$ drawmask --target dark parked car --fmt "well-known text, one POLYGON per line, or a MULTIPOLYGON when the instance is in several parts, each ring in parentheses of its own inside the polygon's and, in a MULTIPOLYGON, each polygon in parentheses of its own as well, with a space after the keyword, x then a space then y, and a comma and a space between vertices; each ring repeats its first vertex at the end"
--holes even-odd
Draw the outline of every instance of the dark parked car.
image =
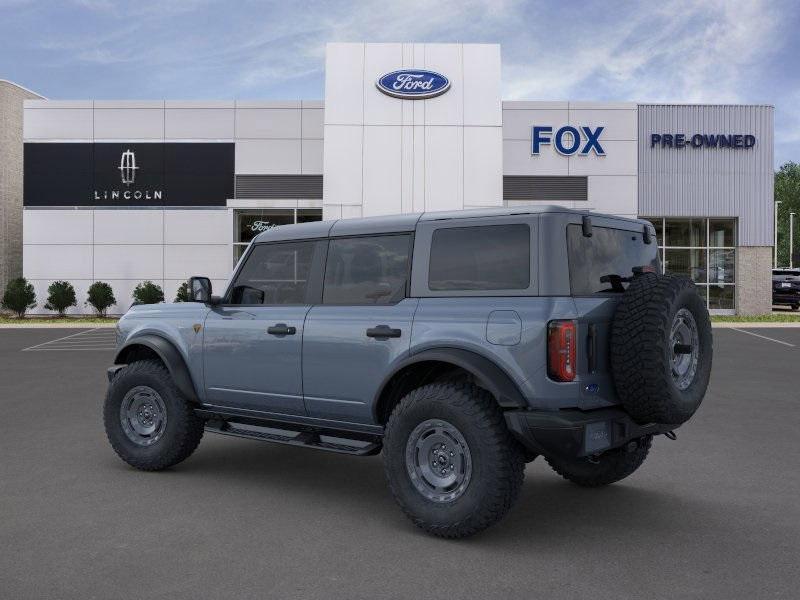
POLYGON ((772 301, 773 305, 782 305, 791 306, 792 310, 798 310, 800 307, 800 270, 796 269, 774 269, 772 277, 772 301))

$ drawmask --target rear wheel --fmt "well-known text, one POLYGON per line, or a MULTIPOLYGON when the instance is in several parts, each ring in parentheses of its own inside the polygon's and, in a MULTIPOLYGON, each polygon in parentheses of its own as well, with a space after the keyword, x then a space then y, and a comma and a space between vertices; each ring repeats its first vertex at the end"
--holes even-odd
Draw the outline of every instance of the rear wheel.
POLYGON ((791 306, 791 310, 796 311, 799 309, 800 309, 800 304, 792 304, 791 306))
POLYGON ((639 468, 649 453, 652 441, 652 436, 646 436, 636 440, 632 441, 622 447, 608 451, 597 457, 589 457, 567 460, 549 457, 545 459, 553 470, 567 480, 584 487, 601 487, 621 480, 629 476, 639 468))
POLYGON ((204 421, 196 416, 192 407, 175 386, 168 371, 158 360, 145 360, 131 363, 118 372, 109 386, 104 406, 104 420, 107 437, 113 448, 120 458, 132 466, 142 470, 153 471, 167 468, 187 459, 197 447, 204 432, 204 421))
POLYGON ((448 538, 459 538, 473 534, 499 521, 509 510, 518 496, 524 476, 524 461, 520 447, 507 430, 501 411, 490 394, 465 379, 438 382, 418 388, 403 398, 392 413, 387 425, 383 445, 385 473, 393 496, 407 516, 419 527, 432 534, 448 538))

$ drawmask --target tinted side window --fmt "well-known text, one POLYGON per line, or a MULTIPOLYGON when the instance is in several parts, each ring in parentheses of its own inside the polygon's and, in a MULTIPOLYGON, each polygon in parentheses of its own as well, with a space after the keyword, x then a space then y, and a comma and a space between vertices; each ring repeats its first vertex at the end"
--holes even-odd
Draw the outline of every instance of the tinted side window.
POLYGON ((273 305, 306 303, 306 295, 314 250, 316 242, 293 242, 289 243, 262 244, 255 246, 238 274, 231 291, 230 304, 262 304, 273 305))
POLYGON ((649 267, 659 274, 660 270, 657 243, 645 244, 642 233, 630 231, 593 226, 591 237, 583 236, 581 225, 567 225, 567 240, 571 290, 573 295, 587 295, 620 291, 627 287, 628 282, 621 282, 621 289, 615 289, 612 281, 604 276, 618 276, 623 279, 633 276, 633 267, 649 267))
POLYGON ((399 301, 404 297, 408 274, 410 243, 410 235, 388 235, 367 237, 334 239, 330 241, 324 280, 323 303, 330 304, 388 304, 399 301))
POLYGON ((429 268, 429 289, 433 291, 452 290, 516 290, 527 289, 530 284, 530 227, 524 224, 481 226, 439 229, 433 232, 429 268))

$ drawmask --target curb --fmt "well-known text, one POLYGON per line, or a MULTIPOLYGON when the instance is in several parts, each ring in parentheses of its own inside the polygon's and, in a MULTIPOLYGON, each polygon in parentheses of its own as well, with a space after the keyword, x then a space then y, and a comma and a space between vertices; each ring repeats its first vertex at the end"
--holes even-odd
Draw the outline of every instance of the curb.
POLYGON ((80 328, 85 329, 91 329, 112 328, 116 327, 116 323, 67 323, 32 323, 10 324, 0 324, 0 329, 76 329, 80 328))
POLYGON ((735 328, 739 329, 756 328, 762 328, 769 329, 773 328, 777 329, 782 328, 800 328, 800 321, 792 322, 758 322, 754 321, 752 322, 712 322, 712 328, 735 328))

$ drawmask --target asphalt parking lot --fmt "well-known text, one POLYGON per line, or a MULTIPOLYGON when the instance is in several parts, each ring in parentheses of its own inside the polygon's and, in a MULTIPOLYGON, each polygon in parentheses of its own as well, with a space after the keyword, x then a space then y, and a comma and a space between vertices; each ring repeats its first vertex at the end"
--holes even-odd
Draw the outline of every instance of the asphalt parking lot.
POLYGON ((107 444, 100 418, 113 330, 6 330, 0 331, 0 598, 305 598, 615 598, 797 598, 800 594, 800 397, 796 378, 800 349, 800 329, 715 329, 715 358, 711 388, 696 418, 679 430, 677 443, 659 436, 645 465, 630 479, 604 489, 587 491, 559 479, 540 459, 528 466, 522 497, 512 513, 497 526, 469 540, 447 541, 431 538, 412 526, 395 506, 384 483, 380 457, 356 458, 208 434, 190 460, 165 473, 141 473, 121 463, 107 444))

